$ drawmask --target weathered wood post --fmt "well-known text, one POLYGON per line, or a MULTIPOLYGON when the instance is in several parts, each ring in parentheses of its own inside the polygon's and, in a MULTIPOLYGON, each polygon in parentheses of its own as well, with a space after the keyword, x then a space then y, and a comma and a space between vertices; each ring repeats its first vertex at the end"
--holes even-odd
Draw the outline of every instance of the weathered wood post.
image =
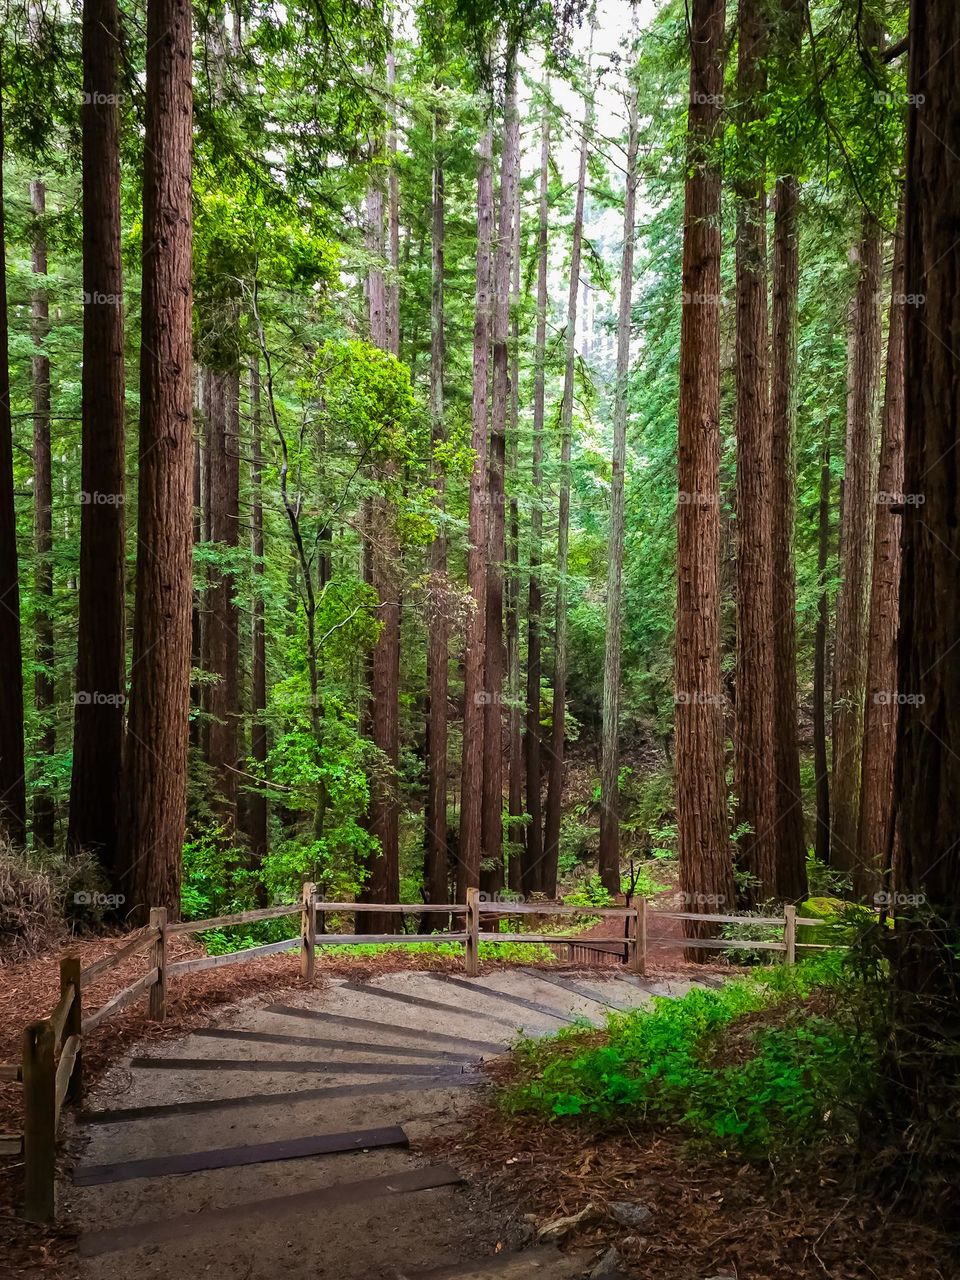
POLYGON ((632 918, 632 937, 629 952, 630 970, 643 976, 646 971, 646 897, 638 897, 632 918))
POLYGON ((163 1021, 165 1017, 166 987, 167 982, 166 969, 166 940, 167 908, 153 908, 150 913, 149 926, 159 930, 158 937, 151 950, 152 966, 157 969, 157 978, 149 990, 149 1017, 156 1021, 163 1021))
POLYGON ((796 962, 796 905, 786 905, 784 911, 784 929, 785 963, 793 966, 796 962))
POLYGON ((466 893, 466 928, 467 936, 465 944, 465 972, 467 976, 479 976, 479 889, 475 887, 469 887, 466 893))
POLYGON ((305 882, 302 887, 301 940, 300 973, 302 980, 309 981, 313 979, 315 971, 315 940, 317 931, 316 886, 313 882, 305 882))
POLYGON ((77 1036, 79 1046, 75 1055, 64 1100, 74 1103, 79 1101, 82 1095, 82 1015, 81 992, 81 962, 79 957, 69 956, 60 960, 60 981, 61 999, 72 987, 72 1002, 65 1022, 62 1040, 63 1044, 72 1037, 77 1036))
POLYGON ((22 1071, 24 1095, 24 1136, 25 1182, 24 1213, 27 1220, 36 1223, 52 1223, 55 1219, 56 1088, 55 1079, 55 1031, 48 1018, 29 1024, 24 1031, 22 1045, 22 1071))

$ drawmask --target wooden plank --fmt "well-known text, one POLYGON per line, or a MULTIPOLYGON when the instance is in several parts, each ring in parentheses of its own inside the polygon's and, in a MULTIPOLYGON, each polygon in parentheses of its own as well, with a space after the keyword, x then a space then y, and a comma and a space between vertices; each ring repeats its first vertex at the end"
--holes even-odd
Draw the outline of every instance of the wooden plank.
POLYGON ((344 984, 346 988, 419 1008, 426 1008, 463 1017, 478 1018, 485 1022, 503 1026, 516 1033, 516 1022, 477 1010, 470 1009, 460 1005, 456 1005, 417 996, 369 983, 354 981, 344 984))
POLYGON ((276 1106, 287 1108, 298 1103, 321 1102, 334 1098, 379 1096, 462 1087, 476 1087, 488 1081, 482 1073, 449 1073, 440 1073, 430 1080, 373 1082, 326 1086, 303 1090, 283 1091, 184 1101, 175 1103, 82 1112, 75 1117, 80 1124, 112 1124, 242 1109, 276 1106))
POLYGON ((83 1019, 82 1026, 82 1034, 87 1034, 98 1026, 102 1021, 123 1009, 148 990, 157 979, 158 973, 156 969, 152 969, 145 974, 136 982, 129 987, 118 993, 91 1015, 83 1019))
POLYGON ((316 934, 315 945, 319 946, 330 945, 349 945, 388 944, 405 945, 409 944, 463 942, 467 937, 466 932, 450 932, 441 934, 382 934, 378 935, 364 934, 316 934))
POLYGON ((343 1062, 304 1060, 275 1060, 136 1057, 129 1062, 132 1068, 161 1070, 280 1073, 395 1076, 412 1075, 430 1077, 451 1070, 450 1064, 393 1063, 383 1064, 351 1061, 343 1062))
POLYGON ((548 916, 560 915, 610 917, 629 917, 635 912, 633 907, 619 907, 611 908, 575 906, 556 903, 545 903, 526 902, 522 903, 488 902, 481 900, 478 905, 480 913, 484 915, 498 915, 507 916, 525 914, 548 916))
POLYGON ((400 1024, 386 1023, 376 1019, 367 1019, 335 1013, 276 1004, 266 1007, 266 1012, 307 1019, 367 1031, 378 1031, 395 1037, 400 1036, 414 1037, 419 1043, 433 1041, 458 1047, 464 1052, 471 1051, 483 1054, 498 1054, 503 1052, 506 1040, 499 1043, 466 1038, 453 1034, 404 1026, 400 1024))
POLYGON ((9 1082, 19 1082, 22 1078, 22 1070, 20 1064, 0 1064, 0 1083, 9 1082))
POLYGON ((271 1142, 181 1153, 106 1164, 82 1166, 74 1170, 74 1185, 87 1186, 144 1178, 186 1174, 199 1171, 235 1167, 368 1149, 391 1147, 405 1147, 409 1145, 407 1135, 399 1125, 369 1129, 302 1137, 271 1142))
POLYGON ((481 995, 490 999, 529 1010, 565 1023, 574 1021, 570 1017, 546 1006, 520 996, 485 987, 480 984, 446 974, 432 973, 432 977, 437 980, 481 995))
POLYGON ((67 1097, 74 1069, 81 1046, 81 1036, 72 1034, 64 1044, 56 1071, 55 1084, 55 1095, 56 1117, 58 1121, 63 1104, 67 1097))
POLYGON ((535 979, 553 985, 597 1004, 619 1012, 631 1010, 632 1006, 605 998, 576 982, 553 973, 549 973, 526 967, 521 967, 520 971, 535 979))
POLYGON ((23 1135, 19 1133, 0 1133, 0 1157, 20 1156, 23 1151, 23 1135))
POLYGON ((146 926, 130 939, 126 944, 82 970, 80 983, 82 991, 88 988, 94 981, 126 959, 143 951, 156 941, 156 930, 146 926))
POLYGON ((239 1040, 247 1042, 300 1046, 347 1051, 356 1053, 396 1055, 440 1061, 461 1062, 476 1062, 476 1054, 459 1053, 415 1046, 324 1038, 309 1036, 244 1030, 240 1029, 202 1028, 189 1033, 200 1037, 227 1040, 239 1040))
POLYGON ((342 912, 404 913, 414 915, 436 912, 465 914, 466 908, 464 904, 426 904, 422 903, 408 904, 389 904, 354 902, 330 902, 317 898, 316 903, 317 913, 342 912))
POLYGON ((301 941, 299 935, 294 938, 244 949, 219 955, 211 955, 190 960, 171 963, 166 965, 166 975, 168 979, 177 975, 217 968, 236 963, 240 963, 253 958, 292 950, 299 949, 301 941))
POLYGON ((718 924, 747 924, 753 926, 765 926, 782 928, 784 924, 784 917, 766 917, 752 916, 747 914, 731 915, 664 911, 658 909, 653 912, 656 917, 667 919, 697 921, 718 924))
POLYGON ((55 1216, 56 1146, 55 1097, 55 1034, 50 1019, 45 1019, 30 1024, 23 1033, 24 1141, 25 1170, 24 1187, 24 1215, 29 1222, 45 1224, 54 1222, 55 1216))
POLYGON ((301 903, 283 904, 270 907, 255 909, 246 912, 195 921, 183 921, 168 925, 166 931, 168 935, 178 935, 189 934, 260 921, 299 915, 301 910, 301 903))
POLYGON ((591 935, 573 934, 553 934, 527 931, 514 933, 503 932, 479 934, 481 942, 517 942, 533 944, 579 946, 600 951, 616 951, 623 952, 624 948, 629 945, 628 939, 605 939, 594 940, 591 935))
POLYGON ((709 949, 726 950, 730 949, 749 950, 765 950, 781 952, 785 949, 783 942, 766 942, 747 940, 723 939, 707 939, 661 935, 647 940, 648 944, 668 946, 672 948, 709 949))
POLYGON ((165 1243, 191 1234, 202 1233, 206 1237, 219 1229, 254 1226, 265 1218, 275 1219, 307 1214, 312 1216, 322 1210, 374 1200, 382 1197, 457 1185, 464 1180, 450 1165, 432 1165, 426 1167, 313 1189, 293 1194, 246 1202, 226 1207, 168 1216, 159 1220, 133 1222, 117 1227, 81 1235, 78 1244, 80 1256, 90 1257, 120 1250, 165 1243))
POLYGON ((73 1005, 76 993, 74 986, 68 986, 61 994, 60 998, 49 1019, 54 1032, 55 1043, 59 1044, 73 1005))

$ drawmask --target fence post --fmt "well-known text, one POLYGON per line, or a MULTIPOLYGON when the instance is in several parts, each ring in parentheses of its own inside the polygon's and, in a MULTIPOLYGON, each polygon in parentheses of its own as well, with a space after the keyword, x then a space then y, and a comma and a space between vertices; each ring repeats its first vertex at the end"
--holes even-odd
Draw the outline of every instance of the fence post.
POLYGON ((785 963, 790 966, 796 964, 796 905, 787 905, 784 909, 784 927, 785 963))
POLYGON ((27 1220, 36 1223, 52 1223, 55 1219, 55 1196, 56 1102, 54 1029, 48 1018, 31 1024, 24 1031, 22 1045, 22 1068, 24 1099, 24 1135, 25 1181, 24 1213, 27 1220))
POLYGON ((479 976, 479 888, 471 887, 466 890, 466 928, 467 936, 465 944, 465 972, 467 976, 479 976))
POLYGON ((646 975, 646 898, 641 896, 637 900, 633 917, 633 936, 629 950, 630 967, 631 971, 641 975, 646 975))
MULTIPOLYGON (((81 962, 79 957, 69 956, 60 960, 60 985, 61 997, 72 987, 73 996, 63 1033, 64 1042, 72 1036, 81 1037, 82 1029, 81 980, 81 962)), ((78 1102, 82 1094, 82 1039, 75 1058, 65 1097, 65 1101, 78 1102)))
POLYGON ((317 916, 315 895, 317 886, 312 882, 304 882, 302 889, 301 939, 300 973, 302 979, 308 981, 313 980, 315 969, 315 953, 316 921, 317 916))
POLYGON ((153 908, 150 913, 149 926, 159 930, 159 935, 152 949, 152 966, 158 970, 157 981, 149 988, 149 1017, 156 1021, 163 1021, 165 1017, 166 987, 166 938, 167 908, 153 908))

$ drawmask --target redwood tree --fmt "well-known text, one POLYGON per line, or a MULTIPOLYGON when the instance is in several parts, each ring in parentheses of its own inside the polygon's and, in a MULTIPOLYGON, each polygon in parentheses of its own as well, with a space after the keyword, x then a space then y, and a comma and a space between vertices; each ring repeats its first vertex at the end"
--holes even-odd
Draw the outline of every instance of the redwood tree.
POLYGON ((724 0, 693 0, 690 30, 691 59, 684 222, 678 436, 677 597, 675 656, 675 764, 677 821, 681 889, 700 911, 733 903, 734 885, 727 835, 722 682, 720 656, 719 368, 720 364, 720 215, 721 181, 715 146, 722 126, 724 0))
POLYGON ((191 260, 192 9, 187 0, 149 0, 147 16, 146 104, 144 145, 138 543, 129 726, 124 763, 124 803, 121 842, 128 871, 127 907, 141 920, 151 906, 165 906, 175 919, 179 913, 181 858, 185 826, 191 636, 192 437, 191 260))
POLYGON ((622 614, 621 599, 624 546, 624 497, 633 274, 638 151, 639 143, 637 98, 634 90, 629 107, 626 182, 624 205, 624 232, 620 281, 609 536, 603 690, 599 872, 605 888, 613 895, 620 891, 619 793, 619 724, 622 614))
POLYGON ((76 689, 99 696, 76 699, 68 835, 68 847, 95 849, 104 866, 119 878, 125 870, 118 846, 124 725, 125 657, 124 386, 119 128, 118 101, 119 21, 116 0, 85 0, 83 15, 84 104, 81 113, 83 165, 83 289, 88 300, 83 317, 82 424, 81 489, 89 498, 81 507, 79 608, 76 689))

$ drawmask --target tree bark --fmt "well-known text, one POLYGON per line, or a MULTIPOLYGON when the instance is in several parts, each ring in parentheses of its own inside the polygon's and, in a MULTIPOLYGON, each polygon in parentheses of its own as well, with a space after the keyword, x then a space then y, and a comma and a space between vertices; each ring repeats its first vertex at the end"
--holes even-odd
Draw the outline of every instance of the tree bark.
MULTIPOLYGON (((720 175, 714 148, 722 123, 724 0, 693 0, 690 37, 691 61, 684 222, 680 372, 677 540, 678 589, 675 652, 675 736, 677 816, 681 890, 698 912, 727 908, 733 903, 734 885, 727 833, 723 711, 724 702, 720 660, 720 555, 719 394, 720 332, 718 299, 720 291, 720 175)), ((701 952, 691 951, 692 959, 704 958, 701 952)))
POLYGON ((887 861, 892 838, 893 772, 898 714, 897 657, 901 555, 900 546, 900 516, 893 510, 903 497, 904 397, 904 329, 905 259, 901 209, 895 240, 883 407, 881 418, 881 444, 874 538, 869 631, 858 857, 854 875, 854 890, 860 897, 869 897, 879 890, 881 869, 887 861))
POLYGON ((773 896, 777 889, 774 646, 773 628, 772 431, 769 391, 766 244, 766 195, 761 160, 750 147, 750 138, 759 120, 760 100, 767 87, 763 61, 768 47, 768 28, 761 0, 739 0, 737 92, 741 103, 737 124, 747 164, 761 169, 761 175, 737 181, 736 280, 737 304, 736 345, 736 435, 737 617, 735 751, 736 826, 744 830, 738 841, 738 862, 752 880, 746 899, 755 904, 773 896))
MULTIPOLYGON (((431 460, 435 503, 441 520, 430 548, 431 594, 437 608, 428 628, 428 649, 427 654, 429 698, 427 735, 428 779, 426 810, 426 856, 424 881, 425 901, 434 903, 448 901, 449 855, 447 836, 449 625, 447 615, 447 541, 443 521, 445 502, 445 473, 436 456, 445 439, 444 404, 444 353, 445 179, 441 138, 445 119, 437 111, 433 124, 434 157, 432 183, 431 236, 431 333, 429 403, 431 430, 431 460)), ((439 912, 424 915, 422 927, 425 932, 446 927, 447 917, 439 912)))
MULTIPOLYGON (((251 426, 251 478, 252 500, 251 549, 253 563, 254 585, 252 609, 251 656, 251 758, 261 772, 266 762, 268 751, 267 729, 264 720, 267 699, 264 582, 264 535, 262 481, 263 468, 260 369, 259 359, 254 355, 250 365, 249 383, 251 426)), ((247 802, 247 823, 251 852, 255 865, 261 864, 268 851, 268 810, 266 795, 259 788, 250 792, 247 802)))
MULTIPOLYGON (((38 723, 37 752, 42 762, 51 759, 57 747, 53 712, 55 699, 54 640, 52 489, 50 362, 43 349, 49 326, 49 306, 45 287, 39 280, 33 292, 31 305, 32 337, 38 352, 32 358, 34 533, 36 561, 35 594, 35 656, 34 703, 38 723)), ((32 800, 32 828, 35 847, 52 848, 55 830, 54 796, 38 778, 32 800)), ((35 227, 32 246, 32 269, 35 276, 45 277, 47 273, 47 247, 42 228, 35 227)), ((34 180, 29 184, 33 217, 39 220, 45 215, 45 188, 42 181, 34 180)))
POLYGON ((899 820, 900 842, 895 879, 899 891, 924 895, 926 904, 920 919, 897 921, 898 954, 893 972, 896 1024, 887 1064, 891 1088, 887 1124, 877 1126, 882 1147, 902 1152, 901 1168, 892 1171, 898 1191, 910 1187, 916 1206, 941 1221, 956 1222, 957 1139, 954 1104, 960 1066, 955 1052, 960 965, 957 943, 960 910, 960 724, 956 711, 960 689, 960 618, 956 606, 960 585, 960 383, 957 352, 960 347, 960 265, 955 244, 960 211, 960 140, 955 102, 960 73, 960 9, 948 0, 919 0, 912 6, 909 91, 916 106, 909 111, 906 205, 906 295, 924 295, 924 305, 905 308, 905 491, 925 499, 903 505, 898 689, 911 700, 901 703, 895 778, 895 810, 899 820))
POLYGON ((509 709, 508 724, 508 814, 512 820, 508 826, 508 884, 513 893, 522 890, 522 868, 524 855, 523 800, 523 776, 522 710, 520 680, 520 648, 519 506, 515 488, 518 468, 519 432, 519 312, 521 292, 521 210, 518 156, 517 180, 514 186, 511 304, 512 310, 510 368, 510 426, 507 464, 513 490, 509 502, 510 521, 508 540, 506 651, 509 709))
MULTIPOLYGON (((806 845, 799 759, 796 654, 796 583, 794 549, 794 528, 796 513, 795 464, 799 262, 799 181, 794 175, 784 175, 777 180, 775 199, 772 300, 772 560, 774 640, 774 734, 777 897, 796 902, 806 895, 806 845)), ((794 0, 785 6, 785 17, 790 23, 788 56, 798 56, 802 40, 802 6, 794 0)))
POLYGON ((878 403, 881 332, 879 301, 882 247, 881 229, 871 213, 865 212, 859 251, 859 278, 851 315, 851 356, 848 374, 848 407, 841 529, 841 582, 837 605, 834 666, 833 771, 831 862, 838 869, 851 874, 856 866, 862 761, 870 591, 876 486, 878 403))
POLYGON ((827 645, 829 629, 829 599, 826 584, 826 574, 829 554, 830 498, 831 481, 829 431, 828 425, 824 432, 821 466, 818 519, 818 578, 819 588, 817 620, 815 630, 814 656, 813 725, 816 807, 815 855, 818 862, 826 866, 830 860, 830 782, 827 749, 826 707, 827 685, 827 645))
POLYGON ((488 127, 480 139, 478 159, 476 306, 474 326, 471 448, 474 455, 469 492, 467 577, 473 605, 467 626, 464 653, 464 698, 459 862, 457 872, 457 901, 465 901, 467 887, 479 886, 481 850, 482 793, 478 783, 483 765, 485 641, 486 622, 487 466, 489 340, 491 327, 491 254, 493 211, 492 170, 492 133, 488 127))
POLYGON ((24 765, 24 718, 19 589, 13 467, 13 446, 11 417, 5 252, 6 248, 2 174, 3 146, 2 94, 0 91, 0 670, 4 671, 0 685, 0 833, 14 844, 24 845, 26 837, 26 799, 24 765))
POLYGON ((620 892, 619 785, 619 725, 622 625, 621 595, 625 531, 624 522, 626 447, 631 334, 632 298, 639 137, 637 97, 633 90, 629 108, 627 160, 617 344, 616 380, 613 425, 612 466, 603 683, 599 857, 599 874, 606 890, 614 895, 620 892))
POLYGON ((537 300, 532 438, 532 490, 527 625, 527 661, 525 735, 526 806, 529 817, 520 886, 527 895, 541 889, 543 849, 541 757, 542 593, 541 569, 542 537, 543 432, 545 413, 545 355, 548 296, 549 176, 550 135, 549 85, 547 80, 541 126, 538 245, 537 300))
MULTIPOLYGON (((230 839, 236 830, 239 690, 239 614, 234 598, 234 576, 230 569, 214 565, 210 569, 205 626, 205 667, 213 680, 207 687, 207 759, 211 772, 213 808, 223 826, 226 837, 230 839)), ((235 558, 239 542, 239 376, 236 371, 220 372, 208 369, 204 373, 204 402, 209 480, 208 496, 209 538, 227 556, 235 558)))
POLYGON ((582 130, 573 224, 565 342, 564 384, 560 420, 560 488, 558 509, 557 582, 555 606, 552 720, 549 752, 547 797, 545 813, 542 888, 549 898, 556 896, 564 771, 565 721, 568 663, 568 586, 567 582, 570 516, 570 470, 576 361, 576 323, 582 252, 583 226, 589 140, 592 132, 594 104, 591 78, 593 28, 591 28, 591 44, 588 58, 586 82, 589 87, 582 130))
POLYGON ((512 227, 519 156, 519 117, 517 109, 515 60, 511 58, 507 71, 497 237, 493 274, 492 339, 492 389, 488 481, 488 515, 485 617, 485 654, 481 841, 482 856, 487 869, 481 876, 481 884, 487 892, 499 892, 504 884, 503 835, 503 691, 505 660, 504 639, 504 565, 506 558, 505 501, 506 432, 509 396, 510 285, 513 238, 512 227))
POLYGON ((83 235, 83 290, 90 302, 84 307, 83 324, 81 489, 88 499, 81 507, 79 608, 76 689, 99 696, 75 702, 68 849, 92 849, 116 883, 132 870, 118 845, 125 722, 125 443, 119 123, 117 100, 119 57, 119 20, 116 0, 85 0, 83 11, 83 71, 85 100, 82 109, 83 235))
POLYGON ((192 10, 186 0, 152 0, 148 7, 144 181, 137 588, 134 622, 129 730, 124 765, 124 805, 121 843, 129 869, 127 907, 138 922, 155 906, 165 907, 173 920, 179 917, 181 859, 185 828, 191 626, 192 438, 191 259, 192 10))

